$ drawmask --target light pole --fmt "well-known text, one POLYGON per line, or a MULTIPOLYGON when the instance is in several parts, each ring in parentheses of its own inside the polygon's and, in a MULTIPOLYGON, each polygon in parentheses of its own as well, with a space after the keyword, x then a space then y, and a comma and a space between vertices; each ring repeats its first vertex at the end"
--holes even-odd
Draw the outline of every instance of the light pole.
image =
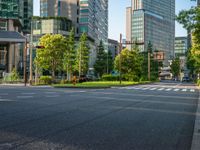
POLYGON ((33 64, 32 56, 33 50, 33 22, 31 18, 31 38, 30 36, 31 40, 29 46, 30 44, 30 54, 29 52, 30 56, 30 60, 29 64, 30 62, 29 66, 30 70, 28 71, 30 71, 30 75, 29 80, 30 86, 32 84, 33 74, 32 68, 33 64))

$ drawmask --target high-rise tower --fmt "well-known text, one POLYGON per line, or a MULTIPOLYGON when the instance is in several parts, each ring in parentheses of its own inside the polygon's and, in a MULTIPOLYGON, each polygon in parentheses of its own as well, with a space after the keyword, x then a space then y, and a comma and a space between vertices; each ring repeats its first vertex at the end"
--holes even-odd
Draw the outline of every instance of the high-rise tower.
POLYGON ((165 57, 164 65, 168 65, 168 60, 172 58, 174 55, 174 50, 175 28, 175 0, 132 0, 131 22, 131 41, 133 41, 141 44, 139 47, 141 52, 142 51, 147 51, 148 44, 150 41, 153 46, 154 50, 161 51, 165 52, 164 53, 165 57))

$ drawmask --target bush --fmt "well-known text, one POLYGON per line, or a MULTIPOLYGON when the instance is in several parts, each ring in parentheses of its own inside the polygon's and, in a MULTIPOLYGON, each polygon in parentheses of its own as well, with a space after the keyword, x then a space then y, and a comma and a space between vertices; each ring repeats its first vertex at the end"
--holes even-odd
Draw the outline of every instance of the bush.
POLYGON ((11 73, 5 75, 3 79, 4 82, 7 83, 19 82, 20 78, 19 74, 15 68, 14 68, 11 73))
POLYGON ((197 85, 200 86, 200 79, 197 80, 197 85))
POLYGON ((41 76, 39 80, 40 84, 51 84, 52 82, 52 77, 50 76, 41 76))
POLYGON ((102 76, 102 80, 105 81, 119 81, 119 76, 117 75, 118 76, 114 76, 110 74, 106 74, 102 76))

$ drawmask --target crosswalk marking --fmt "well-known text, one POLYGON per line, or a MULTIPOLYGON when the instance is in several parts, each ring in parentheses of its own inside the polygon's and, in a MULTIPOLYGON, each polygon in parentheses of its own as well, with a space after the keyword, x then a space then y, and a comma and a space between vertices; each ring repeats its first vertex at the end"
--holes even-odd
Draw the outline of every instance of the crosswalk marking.
POLYGON ((174 89, 175 92, 181 90, 179 89, 174 89))
POLYGON ((160 89, 157 90, 160 91, 164 90, 164 88, 160 88, 160 89))
POLYGON ((167 89, 165 90, 167 91, 171 91, 173 89, 169 88, 167 89))
POLYGON ((191 89, 190 92, 195 92, 195 90, 193 89, 191 89))
POLYGON ((186 89, 182 89, 183 92, 186 92, 188 90, 186 89))
POLYGON ((195 90, 196 89, 182 88, 177 88, 163 87, 156 87, 148 86, 150 87, 146 86, 148 87, 141 86, 143 87, 138 86, 140 87, 114 87, 117 89, 121 89, 136 90, 140 90, 145 91, 146 90, 153 91, 157 91, 155 90, 160 91, 168 91, 168 92, 170 91, 179 92, 177 91, 182 92, 193 92, 194 94, 195 90))

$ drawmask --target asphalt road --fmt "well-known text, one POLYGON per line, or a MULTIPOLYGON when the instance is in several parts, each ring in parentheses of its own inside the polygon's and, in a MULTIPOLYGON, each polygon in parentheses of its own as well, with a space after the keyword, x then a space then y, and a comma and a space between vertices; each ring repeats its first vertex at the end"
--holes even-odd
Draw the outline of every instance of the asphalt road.
POLYGON ((197 102, 199 96, 199 92, 194 85, 186 83, 155 83, 157 84, 141 85, 129 87, 106 89, 61 89, 33 87, 20 87, 0 86, 0 150, 63 150, 153 150, 190 150, 194 125, 197 102))

